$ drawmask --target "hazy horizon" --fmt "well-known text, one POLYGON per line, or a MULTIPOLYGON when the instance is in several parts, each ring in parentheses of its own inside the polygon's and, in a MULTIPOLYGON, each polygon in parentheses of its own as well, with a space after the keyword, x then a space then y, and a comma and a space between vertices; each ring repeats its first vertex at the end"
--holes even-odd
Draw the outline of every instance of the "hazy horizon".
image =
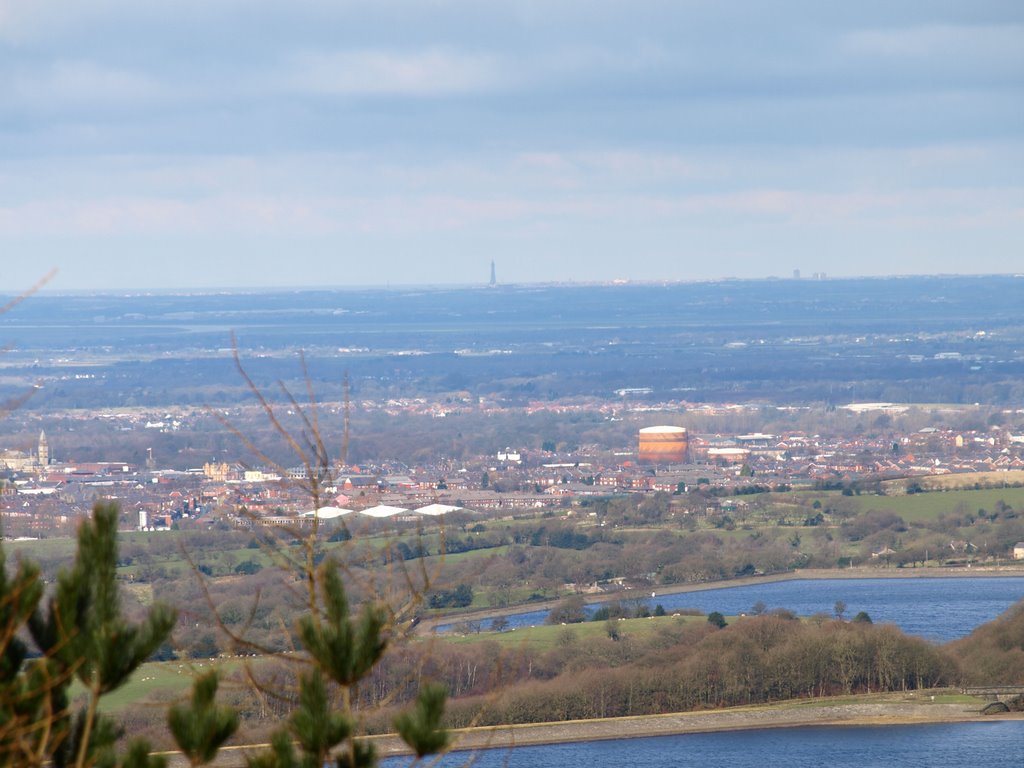
MULTIPOLYGON (((808 275, 799 276, 769 275, 761 277, 747 277, 727 276, 698 279, 665 279, 631 280, 620 279, 585 281, 540 281, 498 282, 492 286, 487 281, 458 283, 395 283, 352 285, 267 285, 262 286, 216 285, 186 287, 174 286, 155 288, 126 287, 122 288, 83 288, 71 289, 51 288, 48 284, 38 290, 38 295, 58 296, 63 295, 165 295, 186 294, 190 295, 251 294, 282 292, 347 291, 384 291, 492 289, 510 288, 644 286, 702 284, 733 282, 771 282, 784 281, 812 283, 826 281, 857 281, 944 278, 965 279, 998 277, 1009 278, 1024 278, 1024 274, 1012 272, 992 273, 918 273, 875 275, 825 275, 819 278, 808 275)), ((17 291, 4 289, 0 295, 17 295, 17 291)))
POLYGON ((290 3, 107 2, 94 7, 58 0, 18 4, 0 4, 0 244, 8 290, 33 284, 51 265, 59 268, 55 290, 188 290, 231 285, 241 290, 306 286, 458 285, 486 283, 492 258, 501 283, 710 280, 824 273, 831 277, 945 273, 1003 273, 1024 268, 1020 250, 1024 237, 1024 4, 1008 0, 895 4, 872 0, 851 7, 791 0, 765 5, 738 2, 540 3, 524 0, 486 7, 464 0, 425 4, 404 0, 368 4, 290 3))
MULTIPOLYGON (((1012 272, 930 272, 899 274, 881 274, 823 275, 818 278, 811 275, 769 275, 751 278, 740 278, 731 275, 697 280, 637 280, 500 282, 492 286, 488 282, 466 283, 401 283, 356 285, 290 286, 207 286, 152 288, 127 287, 123 288, 53 288, 46 284, 33 293, 37 296, 112 296, 116 297, 155 296, 202 296, 288 293, 384 291, 411 292, 520 289, 641 287, 705 285, 724 283, 824 283, 913 280, 966 280, 1000 278, 1009 280, 1024 279, 1024 273, 1012 272)), ((22 287, 1 287, 0 296, 18 296, 22 287)))

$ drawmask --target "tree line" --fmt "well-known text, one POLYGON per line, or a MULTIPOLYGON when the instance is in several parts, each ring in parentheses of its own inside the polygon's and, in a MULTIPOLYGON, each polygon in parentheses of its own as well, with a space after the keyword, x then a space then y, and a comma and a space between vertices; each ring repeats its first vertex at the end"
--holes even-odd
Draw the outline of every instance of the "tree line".
POLYGON ((655 633, 641 635, 622 630, 584 638, 567 625, 552 649, 540 651, 490 640, 458 645, 432 644, 429 658, 404 660, 398 670, 383 664, 376 674, 380 691, 388 688, 378 676, 416 680, 416 669, 444 681, 452 695, 447 721, 449 725, 524 723, 651 714, 764 703, 821 696, 892 691, 909 691, 949 686, 995 684, 1024 684, 1024 600, 999 619, 956 642, 939 645, 905 634, 893 624, 873 625, 867 616, 855 621, 832 619, 800 620, 786 611, 739 619, 721 628, 710 621, 665 620, 655 633))

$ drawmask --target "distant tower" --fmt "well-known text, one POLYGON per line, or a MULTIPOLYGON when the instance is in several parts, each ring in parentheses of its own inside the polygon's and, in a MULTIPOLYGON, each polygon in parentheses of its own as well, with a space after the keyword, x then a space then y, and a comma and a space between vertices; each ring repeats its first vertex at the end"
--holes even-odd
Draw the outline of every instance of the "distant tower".
POLYGON ((492 260, 490 270, 490 277, 489 286, 496 286, 496 269, 494 260, 492 260))
POLYGON ((41 430, 39 437, 37 455, 37 461, 39 466, 48 466, 50 458, 49 453, 48 442, 44 431, 41 430))

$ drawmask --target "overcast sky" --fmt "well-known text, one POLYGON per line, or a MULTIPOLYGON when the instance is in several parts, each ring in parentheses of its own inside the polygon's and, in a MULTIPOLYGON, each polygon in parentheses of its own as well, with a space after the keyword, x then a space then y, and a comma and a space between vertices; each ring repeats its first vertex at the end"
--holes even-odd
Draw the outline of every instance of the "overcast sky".
POLYGON ((1019 0, 698 1, 416 0, 280 0, 0 0, 0 292, 23 288, 55 265, 57 290, 484 283, 494 258, 500 281, 679 280, 822 273, 831 275, 1024 272, 1024 3, 1019 0))

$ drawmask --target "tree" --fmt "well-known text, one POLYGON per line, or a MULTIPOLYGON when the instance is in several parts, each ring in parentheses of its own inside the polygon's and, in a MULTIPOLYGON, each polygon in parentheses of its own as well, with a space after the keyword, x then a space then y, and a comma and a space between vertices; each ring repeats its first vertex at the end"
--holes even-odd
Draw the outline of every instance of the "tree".
POLYGON ((842 600, 838 600, 834 605, 834 615, 838 620, 842 621, 847 608, 846 604, 842 600))
POLYGON ((447 730, 443 728, 441 723, 444 713, 447 691, 441 684, 427 682, 419 691, 413 711, 402 713, 395 718, 394 723, 396 730, 406 744, 413 748, 417 758, 421 759, 428 755, 445 750, 450 742, 450 736, 447 730))
MULTIPOLYGON (((356 739, 363 719, 359 709, 359 685, 379 664, 389 646, 404 637, 433 580, 421 561, 417 572, 410 573, 403 558, 387 558, 411 593, 394 603, 381 598, 381 586, 372 572, 359 583, 356 569, 332 556, 324 557, 317 516, 308 530, 282 526, 264 546, 264 553, 291 578, 300 574, 305 611, 295 629, 306 655, 287 659, 305 665, 298 676, 297 703, 286 724, 273 735, 270 750, 248 759, 252 768, 288 768, 325 765, 332 756, 345 768, 363 768, 377 764, 373 744, 356 739), (363 599, 358 615, 352 611, 343 574, 362 590, 363 599), (291 542, 298 542, 299 555, 292 554, 291 542)), ((294 460, 303 470, 293 482, 319 510, 325 489, 336 481, 338 468, 345 465, 348 442, 348 385, 345 377, 345 415, 341 455, 334 461, 320 423, 320 408, 303 355, 299 357, 306 390, 306 401, 301 403, 284 384, 279 382, 281 403, 273 402, 252 380, 241 361, 235 337, 231 337, 234 365, 278 438, 291 450, 294 460)), ((420 757, 445 748, 449 736, 440 726, 447 690, 428 681, 419 686, 412 708, 392 721, 406 744, 420 757)), ((219 420, 265 464, 272 467, 280 477, 291 477, 291 473, 227 420, 219 420)), ((219 624, 232 645, 265 653, 274 652, 219 624)), ((247 671, 259 696, 285 698, 273 683, 260 683, 251 669, 247 671)), ((452 592, 452 599, 466 604, 472 600, 472 589, 465 585, 452 592)), ((394 549, 387 543, 377 561, 394 549)))
POLYGON ((597 622, 602 621, 606 621, 612 618, 611 609, 607 606, 603 606, 594 611, 594 612, 591 616, 591 621, 597 622))
POLYGON ((177 704, 171 708, 168 715, 169 727, 178 745, 193 766, 199 766, 212 761, 220 747, 238 728, 238 714, 230 708, 216 705, 214 701, 218 686, 218 672, 212 671, 196 679, 190 704, 177 704))
POLYGON ((586 621, 585 601, 582 595, 570 595, 562 600, 554 606, 545 621, 549 624, 574 623, 578 623, 586 621))
POLYGON ((708 614, 707 619, 708 623, 720 629, 725 628, 727 625, 725 618, 720 612, 715 611, 708 614))
POLYGON ((618 641, 620 638, 620 634, 617 620, 611 618, 605 619, 605 630, 608 638, 614 641, 618 641))
MULTIPOLYGON (((100 502, 94 509, 93 517, 79 527, 77 556, 71 568, 60 572, 55 589, 45 602, 37 566, 23 562, 13 580, 0 575, 0 602, 4 629, 0 656, 0 765, 37 766, 51 761, 57 768, 102 765, 159 765, 148 758, 149 746, 142 740, 133 741, 127 754, 119 759, 113 750, 121 732, 116 723, 100 711, 100 699, 123 685, 143 661, 167 640, 177 613, 166 604, 156 603, 139 623, 130 623, 122 613, 116 582, 118 508, 115 504, 100 502), (84 703, 73 713, 69 708, 68 690, 74 679, 85 689, 84 703), (28 647, 16 634, 26 626, 38 657, 27 660, 28 647)), ((0 574, 4 558, 0 548, 0 574)))

